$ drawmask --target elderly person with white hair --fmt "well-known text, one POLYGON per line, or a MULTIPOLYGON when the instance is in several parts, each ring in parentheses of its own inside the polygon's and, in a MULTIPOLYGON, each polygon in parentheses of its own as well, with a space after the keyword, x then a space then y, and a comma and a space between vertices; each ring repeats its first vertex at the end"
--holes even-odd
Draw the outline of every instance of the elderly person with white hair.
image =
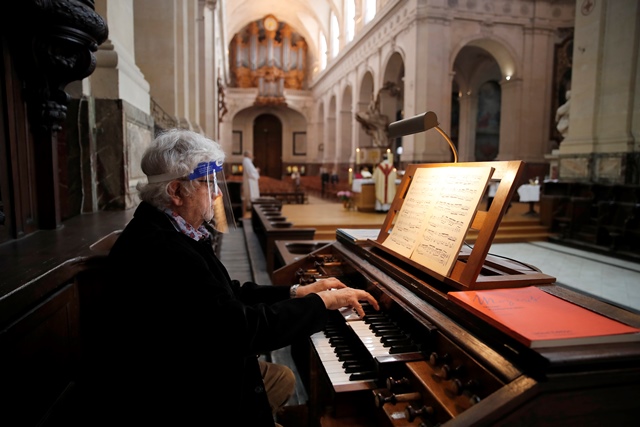
POLYGON ((221 198, 223 185, 222 166, 225 156, 219 144, 197 133, 185 130, 170 130, 158 136, 144 154, 141 164, 149 182, 139 184, 141 202, 107 257, 114 275, 102 319, 103 335, 98 346, 95 377, 98 408, 91 408, 93 426, 98 418, 106 425, 217 425, 224 419, 237 419, 250 426, 274 426, 279 411, 294 391, 295 377, 288 367, 261 361, 257 356, 283 347, 322 330, 330 310, 351 307, 363 317, 362 302, 378 307, 376 300, 366 291, 348 287, 336 278, 326 278, 307 285, 282 286, 260 285, 250 282, 242 284, 232 278, 213 250, 205 223, 217 223, 215 202, 221 198))

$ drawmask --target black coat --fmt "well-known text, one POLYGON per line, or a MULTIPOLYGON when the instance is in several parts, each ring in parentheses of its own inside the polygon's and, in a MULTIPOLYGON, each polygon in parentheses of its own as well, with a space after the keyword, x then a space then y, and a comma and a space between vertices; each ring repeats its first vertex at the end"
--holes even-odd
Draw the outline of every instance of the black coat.
POLYGON ((108 408, 130 420, 133 415, 146 425, 156 422, 176 422, 180 425, 219 425, 222 419, 231 419, 251 426, 274 425, 258 365, 257 354, 280 348, 321 330, 327 318, 327 312, 321 299, 315 294, 295 299, 289 299, 289 286, 262 286, 248 282, 242 285, 229 277, 227 270, 217 258, 209 242, 198 242, 177 231, 163 213, 143 201, 109 253, 109 260, 114 274, 112 299, 105 314, 105 338, 100 352, 105 369, 101 374, 103 383, 111 385, 102 393, 104 402, 111 401, 108 408))

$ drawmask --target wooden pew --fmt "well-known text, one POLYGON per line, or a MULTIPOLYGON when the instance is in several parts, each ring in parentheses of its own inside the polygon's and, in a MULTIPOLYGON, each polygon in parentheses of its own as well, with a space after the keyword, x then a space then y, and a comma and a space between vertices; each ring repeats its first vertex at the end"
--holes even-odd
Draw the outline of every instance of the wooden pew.
POLYGON ((276 270, 305 257, 311 253, 333 242, 333 240, 307 240, 285 241, 279 240, 275 242, 276 244, 276 262, 274 268, 276 270))
POLYGON ((316 228, 295 228, 292 223, 286 221, 286 218, 277 215, 278 211, 275 209, 269 209, 268 205, 254 205, 252 208, 252 223, 255 233, 258 237, 260 244, 265 255, 267 271, 270 277, 276 266, 276 254, 277 250, 275 242, 279 240, 313 240, 315 235, 316 228))
POLYGON ((37 278, 27 283, 19 289, 0 298, 0 361, 3 371, 3 378, 0 382, 0 408, 3 424, 14 426, 80 426, 85 420, 81 421, 79 401, 86 383, 86 376, 91 367, 86 356, 90 346, 101 296, 108 284, 105 255, 69 259, 37 278))
POLYGON ((298 204, 304 204, 308 202, 306 194, 304 191, 292 191, 290 192, 269 192, 261 193, 261 196, 272 197, 285 203, 289 204, 293 203, 298 204))

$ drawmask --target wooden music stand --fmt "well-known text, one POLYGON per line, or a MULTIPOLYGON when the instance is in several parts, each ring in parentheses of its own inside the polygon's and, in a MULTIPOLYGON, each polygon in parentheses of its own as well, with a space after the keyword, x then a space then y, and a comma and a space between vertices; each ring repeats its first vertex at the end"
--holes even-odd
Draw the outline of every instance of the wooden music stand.
POLYGON ((537 284, 546 284, 555 282, 555 278, 534 270, 521 270, 500 262, 487 262, 486 258, 501 221, 507 210, 512 197, 516 190, 516 185, 523 171, 524 163, 520 161, 492 161, 486 162, 427 164, 414 164, 408 166, 378 236, 377 240, 370 240, 373 246, 390 254, 438 279, 443 282, 460 290, 471 290, 529 286, 537 284), (395 217, 400 210, 403 204, 414 175, 419 168, 432 168, 435 167, 459 168, 470 167, 491 167, 495 169, 490 181, 499 182, 496 194, 488 211, 477 209, 469 228, 479 232, 476 242, 471 250, 463 248, 460 252, 451 272, 447 278, 382 245, 393 226, 395 217))

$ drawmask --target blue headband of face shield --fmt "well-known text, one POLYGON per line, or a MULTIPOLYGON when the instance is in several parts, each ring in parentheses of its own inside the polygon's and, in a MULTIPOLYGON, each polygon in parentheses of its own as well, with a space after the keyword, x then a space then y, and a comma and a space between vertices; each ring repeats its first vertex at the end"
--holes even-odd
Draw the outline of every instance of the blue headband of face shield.
MULTIPOLYGON (((216 196, 212 203, 212 208, 214 211, 214 228, 221 232, 227 232, 230 225, 235 229, 235 223, 230 196, 224 177, 222 161, 200 162, 196 167, 186 178, 191 181, 206 176, 208 183, 210 192, 216 196), (209 183, 209 176, 213 174, 213 178, 209 183)), ((153 175, 147 177, 149 184, 167 182, 183 177, 185 175, 178 175, 170 174, 153 175)))
POLYGON ((213 173, 221 172, 223 168, 222 165, 222 161, 218 161, 214 162, 203 162, 199 163, 192 173, 188 175, 189 180, 193 180, 205 176, 207 176, 213 173))
MULTIPOLYGON (((222 161, 217 161, 215 162, 203 162, 199 163, 192 173, 188 174, 188 179, 192 180, 215 173, 218 173, 222 171, 222 161)), ((182 177, 184 175, 172 173, 166 173, 164 174, 147 176, 147 182, 150 184, 155 183, 168 182, 182 177)))
POLYGON ((205 162, 199 163, 192 173, 187 176, 190 181, 206 176, 209 189, 211 193, 217 195, 220 193, 220 189, 218 185, 218 173, 222 171, 222 161, 216 162, 205 162), (209 177, 213 172, 213 187, 212 189, 211 184, 209 181, 209 177))

